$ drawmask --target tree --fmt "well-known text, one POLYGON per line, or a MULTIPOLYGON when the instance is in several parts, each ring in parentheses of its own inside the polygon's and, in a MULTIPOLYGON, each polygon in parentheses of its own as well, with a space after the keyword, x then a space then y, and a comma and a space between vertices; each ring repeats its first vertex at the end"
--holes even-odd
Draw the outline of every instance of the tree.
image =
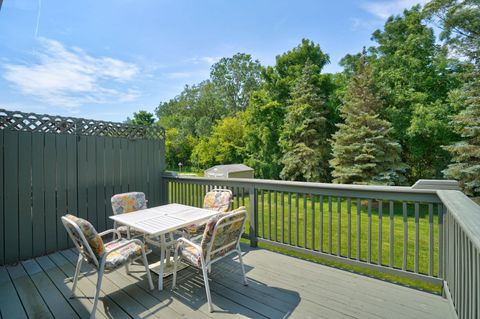
POLYGON ((233 112, 246 110, 251 93, 259 88, 261 83, 261 73, 262 67, 258 60, 253 60, 250 54, 238 53, 231 57, 221 59, 212 66, 210 76, 211 80, 224 104, 229 111, 233 112))
POLYGON ((296 81, 302 76, 303 69, 307 61, 310 61, 314 70, 312 76, 312 80, 316 85, 320 86, 321 78, 320 72, 329 61, 329 56, 322 51, 319 45, 307 39, 302 39, 301 43, 293 49, 276 57, 276 62, 275 66, 266 68, 262 74, 265 82, 265 88, 269 93, 273 99, 285 106, 290 98, 290 94, 295 85, 296 81))
POLYGON ((265 90, 260 90, 252 95, 250 102, 245 115, 245 135, 246 151, 247 155, 246 164, 254 168, 257 177, 267 179, 278 179, 280 175, 282 151, 279 145, 280 131, 283 124, 285 110, 278 102, 274 101, 270 98, 265 90))
POLYGON ((328 181, 328 167, 329 147, 327 143, 327 132, 325 115, 326 111, 325 106, 315 82, 317 69, 308 59, 302 71, 302 75, 294 87, 291 94, 292 98, 287 110, 285 121, 280 139, 283 152, 282 164, 284 165, 280 175, 283 179, 309 181, 328 181))
POLYGON ((130 124, 149 126, 154 124, 155 123, 155 119, 153 114, 149 112, 142 110, 141 110, 137 112, 134 112, 134 118, 132 119, 127 118, 127 122, 132 123, 130 124))
POLYGON ((191 135, 184 135, 185 132, 180 131, 178 128, 171 127, 173 128, 166 129, 166 139, 165 143, 166 153, 166 166, 171 169, 175 169, 178 167, 178 163, 182 162, 181 163, 186 166, 190 166, 190 156, 194 147, 196 144, 196 138, 191 135))
POLYGON ((441 171, 449 161, 449 156, 440 146, 451 141, 454 137, 449 128, 447 115, 452 115, 452 110, 446 104, 449 90, 459 85, 452 75, 457 67, 455 62, 448 58, 447 52, 436 41, 433 29, 426 24, 419 5, 409 10, 405 10, 402 15, 392 16, 386 22, 383 29, 374 32, 372 38, 378 45, 369 49, 370 54, 369 59, 372 65, 374 76, 382 92, 385 107, 379 112, 393 124, 395 137, 403 147, 403 159, 410 167, 407 178, 411 184, 420 178, 437 178, 441 176, 441 171), (434 134, 422 129, 424 126, 437 127, 434 134))
POLYGON ((244 115, 240 112, 234 117, 227 117, 221 120, 219 120, 212 130, 212 134, 210 136, 201 138, 194 148, 191 155, 191 160, 193 164, 200 168, 206 168, 218 164, 222 164, 243 163, 245 156, 244 127, 244 115))
POLYGON ((400 184, 404 181, 403 174, 406 168, 400 161, 401 145, 392 139, 392 125, 387 121, 380 118, 378 112, 382 106, 382 101, 378 95, 371 69, 367 62, 364 52, 356 68, 356 72, 353 76, 347 88, 344 103, 340 110, 344 123, 337 124, 338 130, 332 137, 332 149, 333 159, 329 160, 333 170, 332 174, 336 183, 377 184, 384 184, 389 185, 400 184))
POLYGON ((471 196, 480 198, 480 5, 478 1, 472 0, 434 0, 426 5, 424 11, 430 19, 439 21, 442 32, 440 36, 451 53, 459 54, 469 62, 459 75, 464 81, 462 88, 450 91, 450 103, 453 108, 460 108, 461 112, 453 117, 452 124, 455 130, 460 136, 460 141, 445 147, 453 156, 452 162, 444 172, 446 177, 459 180, 463 191, 471 196))

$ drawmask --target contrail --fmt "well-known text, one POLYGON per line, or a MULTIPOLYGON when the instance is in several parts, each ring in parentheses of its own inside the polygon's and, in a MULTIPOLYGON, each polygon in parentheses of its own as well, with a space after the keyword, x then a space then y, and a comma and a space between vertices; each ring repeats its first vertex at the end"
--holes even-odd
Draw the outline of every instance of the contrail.
POLYGON ((36 39, 38 36, 38 32, 40 20, 41 14, 41 0, 38 0, 38 8, 37 21, 34 35, 36 39))

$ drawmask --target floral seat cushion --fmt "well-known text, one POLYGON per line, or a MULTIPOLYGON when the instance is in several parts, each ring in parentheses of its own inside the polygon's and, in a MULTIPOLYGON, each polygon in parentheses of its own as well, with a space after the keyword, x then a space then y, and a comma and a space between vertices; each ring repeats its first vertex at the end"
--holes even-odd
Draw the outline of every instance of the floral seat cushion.
MULTIPOLYGON (((145 234, 135 229, 131 227, 130 226, 130 231, 129 229, 130 235, 131 237, 135 237, 140 236, 145 234)), ((116 228, 121 234, 126 236, 128 233, 128 226, 120 226, 116 228)))
MULTIPOLYGON (((133 242, 107 255, 105 263, 105 269, 111 270, 117 268, 138 257, 142 255, 142 247, 138 244, 133 242)), ((109 251, 129 241, 123 238, 118 240, 105 244, 105 250, 109 251)))
MULTIPOLYGON (((103 241, 91 223, 84 219, 75 216, 68 213, 65 217, 76 224, 80 229, 97 259, 98 261, 102 258, 105 253, 105 246, 103 241)), ((68 224, 67 225, 72 233, 77 239, 77 241, 81 246, 81 252, 87 261, 93 262, 91 256, 83 245, 82 239, 78 235, 76 229, 72 225, 68 224)))
MULTIPOLYGON (((186 245, 181 245, 180 248, 179 252, 180 256, 190 264, 194 266, 199 267, 201 266, 201 257, 200 252, 196 249, 190 246, 186 245)), ((201 242, 201 236, 200 238, 197 238, 190 240, 200 246, 201 242)))

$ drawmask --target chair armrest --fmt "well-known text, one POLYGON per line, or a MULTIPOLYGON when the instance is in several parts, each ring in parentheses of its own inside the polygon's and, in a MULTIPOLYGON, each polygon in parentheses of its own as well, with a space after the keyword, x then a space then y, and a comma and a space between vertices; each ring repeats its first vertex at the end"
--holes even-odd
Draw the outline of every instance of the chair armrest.
POLYGON ((194 248, 199 252, 202 253, 203 250, 202 250, 201 246, 198 245, 187 239, 187 238, 182 237, 178 239, 177 240, 177 249, 183 243, 184 243, 194 248))
POLYGON ((107 230, 98 234, 101 238, 102 237, 108 234, 114 233, 119 237, 117 238, 121 238, 121 234, 120 233, 117 229, 110 229, 108 230, 107 230))

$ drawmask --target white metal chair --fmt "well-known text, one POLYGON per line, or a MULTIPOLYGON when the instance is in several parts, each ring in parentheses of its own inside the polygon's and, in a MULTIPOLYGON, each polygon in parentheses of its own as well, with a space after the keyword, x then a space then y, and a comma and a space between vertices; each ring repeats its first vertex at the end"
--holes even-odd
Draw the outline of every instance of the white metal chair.
MULTIPOLYGON (((233 200, 233 195, 230 189, 213 189, 205 194, 203 208, 211 210, 215 210, 224 213, 228 211, 233 200)), ((202 235, 204 231, 206 223, 198 225, 194 224, 188 226, 181 229, 184 237, 190 238, 202 235)))
POLYGON ((172 289, 175 289, 177 274, 177 264, 181 259, 193 266, 202 269, 208 303, 209 311, 213 311, 208 279, 208 274, 210 266, 221 259, 233 253, 237 253, 239 260, 243 275, 244 284, 248 285, 242 258, 242 253, 240 247, 240 239, 245 227, 246 216, 247 216, 245 207, 241 207, 231 212, 224 214, 220 214, 210 219, 207 224, 203 236, 199 239, 188 239, 183 237, 179 239, 175 250, 172 289))
POLYGON ((112 271, 128 264, 137 259, 141 258, 144 264, 150 289, 154 289, 152 280, 146 256, 144 243, 138 239, 126 239, 121 237, 119 232, 115 229, 111 229, 98 234, 95 229, 88 221, 69 214, 61 217, 62 222, 79 252, 79 255, 73 280, 72 299, 74 296, 81 269, 82 263, 86 261, 97 269, 98 273, 95 296, 90 318, 95 318, 96 310, 104 272, 108 271, 112 271), (103 242, 102 237, 113 233, 117 234, 119 238, 108 243, 103 242))

